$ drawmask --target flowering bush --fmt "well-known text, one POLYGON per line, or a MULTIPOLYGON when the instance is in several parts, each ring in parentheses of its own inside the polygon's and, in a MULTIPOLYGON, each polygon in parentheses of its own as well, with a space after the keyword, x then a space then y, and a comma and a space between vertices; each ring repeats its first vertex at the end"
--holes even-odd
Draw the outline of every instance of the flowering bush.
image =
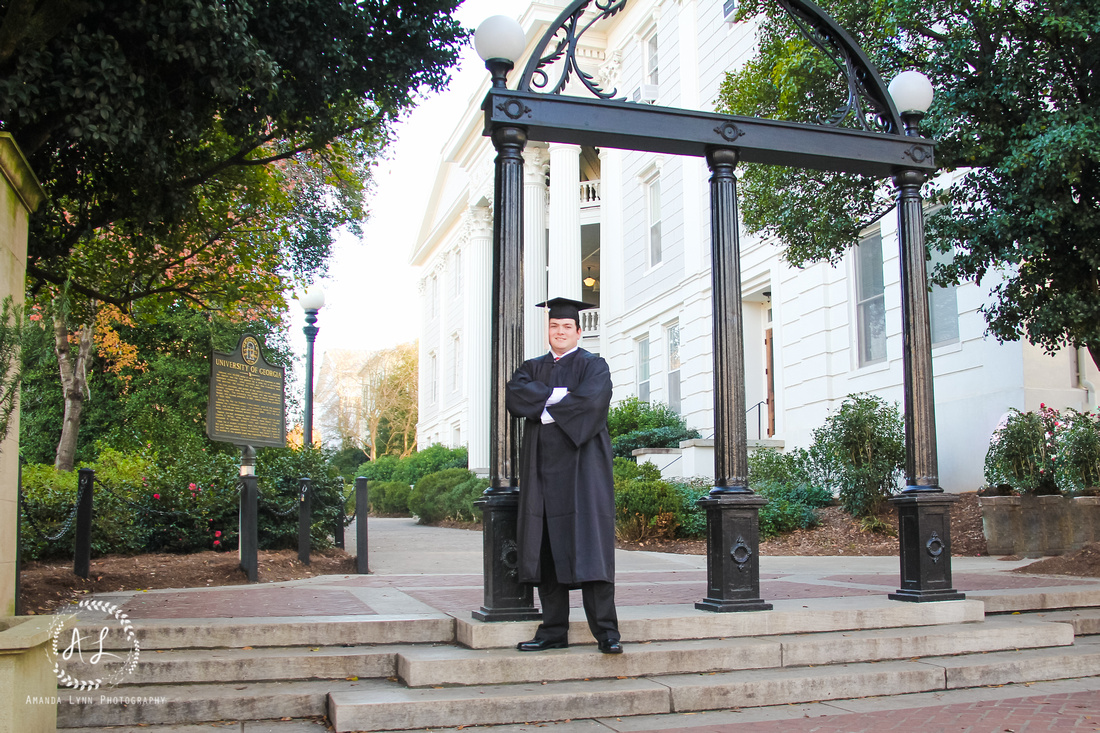
POLYGON ((1100 425, 1095 414, 1067 409, 1064 414, 1042 403, 1038 412, 1022 412, 1013 408, 1006 419, 993 433, 985 460, 986 481, 993 486, 1007 485, 1019 493, 1040 494, 1074 493, 1100 484, 1100 425))

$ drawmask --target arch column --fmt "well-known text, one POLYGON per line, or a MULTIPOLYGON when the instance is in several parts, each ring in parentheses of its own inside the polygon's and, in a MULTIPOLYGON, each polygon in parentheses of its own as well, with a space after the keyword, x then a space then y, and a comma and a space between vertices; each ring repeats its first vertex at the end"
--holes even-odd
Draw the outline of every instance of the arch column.
POLYGON ((582 295, 580 209, 579 189, 580 179, 580 146, 568 144, 551 144, 549 148, 550 168, 550 193, 549 212, 550 220, 548 261, 549 269, 547 293, 551 297, 564 297, 580 300, 582 295))
POLYGON ((463 275, 467 293, 464 323, 464 355, 466 363, 466 385, 468 424, 466 429, 469 469, 480 475, 489 475, 490 419, 491 321, 490 303, 487 294, 491 288, 492 258, 491 246, 492 228, 492 214, 488 206, 475 206, 468 210, 465 223, 464 270, 463 275))
POLYGON ((537 303, 547 301, 547 249, 546 245, 547 205, 546 168, 549 160, 545 148, 532 147, 524 150, 524 201, 523 224, 525 245, 524 250, 524 348, 525 358, 532 358, 546 352, 548 345, 547 320, 544 312, 533 307, 537 303))

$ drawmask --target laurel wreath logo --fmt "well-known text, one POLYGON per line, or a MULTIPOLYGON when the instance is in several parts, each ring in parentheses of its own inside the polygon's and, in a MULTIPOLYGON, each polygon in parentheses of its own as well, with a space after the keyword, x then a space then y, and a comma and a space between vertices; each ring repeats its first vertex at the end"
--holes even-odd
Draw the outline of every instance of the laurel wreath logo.
MULTIPOLYGON (((128 654, 123 661, 104 677, 92 679, 83 679, 75 677, 65 670, 62 664, 75 647, 83 660, 82 642, 95 637, 81 637, 74 627, 73 632, 73 640, 66 652, 60 652, 61 634, 66 624, 61 617, 53 621, 50 626, 51 646, 47 653, 54 662, 54 671, 60 685, 77 690, 93 690, 105 686, 112 686, 119 683, 123 677, 133 672, 140 658, 140 645, 132 624, 127 615, 118 606, 102 601, 87 599, 77 603, 77 617, 82 610, 96 611, 108 614, 113 617, 120 627, 130 646, 128 654)), ((102 651, 102 641, 109 632, 108 627, 104 627, 101 635, 98 639, 98 651, 90 656, 90 662, 94 667, 104 655, 119 656, 102 651)))

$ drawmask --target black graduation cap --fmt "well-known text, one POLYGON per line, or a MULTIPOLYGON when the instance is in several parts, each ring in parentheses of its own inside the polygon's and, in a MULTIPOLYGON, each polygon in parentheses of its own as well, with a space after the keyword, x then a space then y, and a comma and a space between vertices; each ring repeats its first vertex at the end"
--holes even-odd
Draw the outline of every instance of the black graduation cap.
POLYGON ((561 297, 557 297, 535 305, 539 307, 547 308, 549 312, 549 318, 554 319, 574 319, 577 323, 579 329, 580 321, 579 312, 583 310, 594 308, 595 306, 584 302, 561 297))

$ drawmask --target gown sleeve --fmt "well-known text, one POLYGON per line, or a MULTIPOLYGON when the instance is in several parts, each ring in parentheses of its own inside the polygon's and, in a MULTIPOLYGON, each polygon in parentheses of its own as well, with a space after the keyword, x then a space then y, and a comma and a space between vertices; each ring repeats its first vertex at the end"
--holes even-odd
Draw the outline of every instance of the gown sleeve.
POLYGON ((584 370, 575 388, 558 403, 546 408, 558 426, 577 447, 592 439, 607 429, 607 419, 612 393, 612 385, 608 364, 599 357, 577 361, 578 367, 584 370))
POLYGON ((552 392, 552 388, 537 380, 534 373, 535 360, 530 360, 523 363, 516 371, 507 384, 506 391, 506 408, 513 416, 539 421, 547 400, 552 392))

